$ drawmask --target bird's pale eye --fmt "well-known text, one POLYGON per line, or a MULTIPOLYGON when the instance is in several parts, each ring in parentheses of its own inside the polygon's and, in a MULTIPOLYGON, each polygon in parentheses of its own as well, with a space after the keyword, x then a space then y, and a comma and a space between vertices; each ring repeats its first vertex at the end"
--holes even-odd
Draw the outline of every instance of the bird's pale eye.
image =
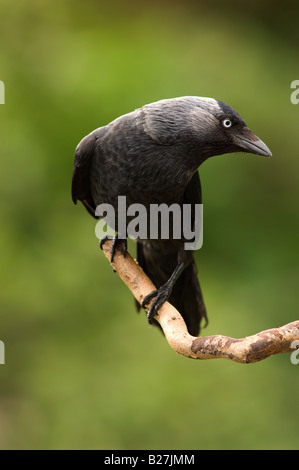
POLYGON ((228 128, 232 126, 232 121, 230 119, 226 118, 222 121, 223 126, 226 128, 228 128))

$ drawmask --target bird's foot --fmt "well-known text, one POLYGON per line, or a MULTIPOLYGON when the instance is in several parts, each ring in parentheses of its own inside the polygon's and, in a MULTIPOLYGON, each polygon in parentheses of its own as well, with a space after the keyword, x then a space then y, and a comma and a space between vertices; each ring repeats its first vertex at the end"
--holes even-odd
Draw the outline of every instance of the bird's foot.
POLYGON ((117 250, 119 245, 120 245, 120 250, 122 253, 124 257, 126 257, 127 251, 127 239, 125 238, 121 238, 120 239, 118 235, 113 236, 105 235, 100 241, 100 248, 103 249, 103 246, 107 240, 112 240, 112 243, 110 251, 111 258, 110 261, 113 262, 116 251, 117 250))
POLYGON ((167 283, 166 283, 157 290, 154 290, 143 299, 141 306, 145 309, 151 300, 154 299, 147 314, 147 317, 150 324, 153 322, 155 314, 156 315, 157 315, 159 310, 164 303, 165 302, 169 299, 171 293, 172 287, 172 286, 167 283))

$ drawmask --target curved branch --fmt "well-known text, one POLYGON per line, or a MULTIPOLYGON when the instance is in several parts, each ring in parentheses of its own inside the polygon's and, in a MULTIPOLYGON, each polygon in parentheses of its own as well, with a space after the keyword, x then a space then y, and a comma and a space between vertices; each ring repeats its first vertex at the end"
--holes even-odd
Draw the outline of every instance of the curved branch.
MULTIPOLYGON (((260 361, 275 354, 286 353, 292 352, 295 348, 291 346, 293 341, 299 340, 299 321, 295 321, 284 326, 263 331, 254 335, 239 339, 218 335, 202 337, 194 337, 188 333, 187 328, 183 319, 179 312, 169 303, 165 302, 159 310, 159 314, 155 316, 161 327, 170 346, 178 353, 190 358, 201 359, 225 358, 240 363, 252 363, 260 361)), ((146 295, 155 290, 155 287, 135 260, 127 253, 125 259, 121 252, 117 249, 112 264, 114 269, 133 294, 140 304, 146 295)), ((111 241, 109 240, 104 243, 103 249, 106 256, 110 262, 111 241)))

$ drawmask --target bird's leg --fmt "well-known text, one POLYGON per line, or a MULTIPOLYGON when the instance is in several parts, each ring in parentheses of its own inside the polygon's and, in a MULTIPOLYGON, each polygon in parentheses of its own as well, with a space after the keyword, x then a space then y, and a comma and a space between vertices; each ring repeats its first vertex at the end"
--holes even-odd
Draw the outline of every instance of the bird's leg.
POLYGON ((145 308, 154 297, 155 299, 152 303, 147 315, 149 323, 152 323, 155 315, 163 304, 165 302, 169 299, 170 295, 175 284, 180 275, 187 265, 187 263, 180 261, 171 276, 165 284, 161 286, 158 290, 154 290, 143 299, 141 306, 145 308))
POLYGON ((103 249, 103 247, 104 243, 108 240, 112 240, 112 243, 110 251, 111 259, 110 261, 113 262, 116 250, 118 245, 120 244, 120 249, 124 257, 126 257, 127 249, 127 240, 126 238, 122 238, 117 234, 113 236, 105 235, 100 241, 100 248, 103 249))

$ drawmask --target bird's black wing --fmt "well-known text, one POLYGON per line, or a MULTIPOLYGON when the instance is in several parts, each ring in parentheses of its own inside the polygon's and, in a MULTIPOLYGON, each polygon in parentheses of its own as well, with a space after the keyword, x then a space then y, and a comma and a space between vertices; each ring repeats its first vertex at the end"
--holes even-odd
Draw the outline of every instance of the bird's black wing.
MULTIPOLYGON (((203 299, 202 293, 197 276, 197 269, 193 259, 190 264, 186 267, 177 280, 170 296, 169 301, 182 315, 186 323, 189 333, 196 336, 199 332, 201 321, 204 320, 207 324, 207 315, 203 299)), ((155 241, 148 240, 146 243, 137 242, 137 259, 139 264, 158 289, 169 279, 178 261, 178 257, 177 246, 170 241, 165 244, 159 244, 155 241)), ((200 204, 202 201, 200 180, 197 170, 190 181, 185 190, 182 203, 191 205, 192 226, 195 222, 195 204, 200 204)), ((136 300, 136 304, 138 311, 141 307, 136 300)))
POLYGON ((195 204, 201 204, 202 202, 202 195, 201 184, 199 174, 197 170, 193 175, 190 181, 185 189, 183 197, 183 204, 191 204, 192 208, 191 212, 192 218, 192 226, 194 225, 195 221, 195 204))
POLYGON ((84 205, 89 213, 94 217, 96 208, 95 203, 92 196, 90 182, 90 171, 92 160, 94 155, 96 142, 97 138, 95 134, 91 133, 82 140, 78 145, 76 149, 74 162, 74 166, 72 178, 72 198, 75 205, 79 199, 84 205))
MULTIPOLYGON (((179 279, 177 285, 174 289, 173 296, 174 304, 182 315, 187 325, 189 332, 194 335, 198 335, 201 320, 205 320, 205 324, 208 323, 206 310, 200 285, 198 280, 196 264, 193 260, 191 264, 186 267, 179 279)), ((202 196, 200 180, 198 172, 197 170, 191 179, 184 192, 183 201, 184 204, 191 204, 192 209, 191 210, 193 229, 195 222, 195 204, 202 204, 202 196)), ((170 297, 170 302, 173 300, 170 297)))

